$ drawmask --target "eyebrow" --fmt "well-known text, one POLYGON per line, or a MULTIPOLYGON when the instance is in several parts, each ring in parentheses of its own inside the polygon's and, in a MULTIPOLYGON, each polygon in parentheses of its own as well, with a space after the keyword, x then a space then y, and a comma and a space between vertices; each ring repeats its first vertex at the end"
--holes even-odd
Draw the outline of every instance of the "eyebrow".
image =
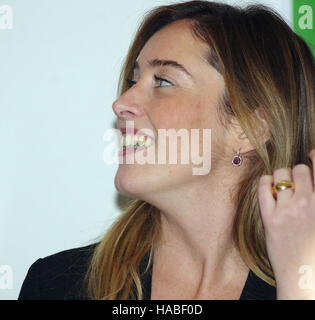
MULTIPOLYGON (((172 60, 166 60, 155 59, 148 61, 148 63, 151 67, 155 67, 170 66, 179 70, 185 73, 190 77, 192 77, 192 76, 187 70, 184 66, 176 61, 172 60)), ((133 70, 138 70, 140 69, 139 65, 137 61, 135 61, 134 65, 133 70)))

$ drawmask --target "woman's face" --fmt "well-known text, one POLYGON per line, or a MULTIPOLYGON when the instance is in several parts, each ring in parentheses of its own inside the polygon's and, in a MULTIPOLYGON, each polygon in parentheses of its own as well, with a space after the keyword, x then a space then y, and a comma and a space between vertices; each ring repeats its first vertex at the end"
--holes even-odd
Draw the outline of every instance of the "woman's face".
MULTIPOLYGON (((126 128, 126 121, 133 121, 134 128, 152 130, 154 137, 153 143, 148 147, 136 152, 132 151, 134 156, 144 157, 154 150, 154 163, 139 164, 136 159, 133 164, 120 163, 115 179, 115 185, 118 191, 126 195, 132 196, 146 200, 146 195, 167 192, 211 175, 217 164, 214 158, 222 159, 226 142, 226 133, 219 121, 216 109, 224 90, 224 82, 222 77, 206 60, 208 46, 192 35, 189 20, 181 20, 167 26, 156 33, 148 40, 137 58, 131 86, 123 95, 113 103, 113 109, 118 118, 118 128, 126 128), (203 143, 203 129, 211 129, 211 141, 207 141, 206 148, 210 148, 211 154, 216 156, 211 158, 211 170, 205 175, 196 175, 192 174, 192 168, 202 166, 193 163, 190 158, 188 164, 181 164, 181 141, 178 137, 177 152, 174 148, 166 152, 167 156, 172 152, 177 154, 177 164, 171 164, 166 157, 166 163, 158 162, 159 129, 174 129, 177 133, 181 129, 187 130, 189 137, 189 152, 191 152, 191 129, 199 129, 199 141, 200 155, 202 155, 203 143)), ((169 150, 169 143, 165 144, 160 138, 161 146, 169 150)))

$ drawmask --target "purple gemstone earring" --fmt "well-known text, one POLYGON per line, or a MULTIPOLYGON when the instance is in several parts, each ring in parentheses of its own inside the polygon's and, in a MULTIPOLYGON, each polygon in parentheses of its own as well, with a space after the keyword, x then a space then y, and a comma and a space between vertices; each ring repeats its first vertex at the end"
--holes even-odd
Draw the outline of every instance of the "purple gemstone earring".
POLYGON ((234 156, 232 160, 232 165, 236 167, 241 165, 242 161, 243 160, 241 155, 240 154, 240 149, 234 156))

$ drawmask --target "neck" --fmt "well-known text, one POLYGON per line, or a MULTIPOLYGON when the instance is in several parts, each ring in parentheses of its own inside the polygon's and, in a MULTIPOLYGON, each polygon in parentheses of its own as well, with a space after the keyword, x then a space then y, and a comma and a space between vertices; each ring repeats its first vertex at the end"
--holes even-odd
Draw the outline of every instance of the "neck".
POLYGON ((163 194, 159 194, 158 200, 150 202, 160 209, 161 217, 161 231, 160 238, 155 251, 155 257, 167 257, 168 263, 175 263, 187 266, 187 270, 197 277, 201 277, 210 283, 215 279, 229 275, 233 278, 235 274, 226 271, 233 269, 235 271, 236 265, 244 269, 244 264, 241 258, 232 236, 233 224, 236 211, 235 203, 232 199, 232 190, 237 191, 236 188, 237 183, 231 184, 231 176, 224 174, 212 174, 211 177, 205 177, 204 180, 198 178, 198 183, 186 185, 171 192, 168 190, 163 194), (228 182, 223 178, 229 176, 228 182))

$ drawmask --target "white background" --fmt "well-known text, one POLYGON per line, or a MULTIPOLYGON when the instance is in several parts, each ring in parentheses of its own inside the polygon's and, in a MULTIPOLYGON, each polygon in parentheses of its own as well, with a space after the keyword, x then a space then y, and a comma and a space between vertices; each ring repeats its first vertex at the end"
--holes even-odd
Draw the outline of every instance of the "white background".
MULTIPOLYGON (((121 66, 131 40, 144 13, 155 6, 173 3, 177 1, 135 0, 130 1, 72 0, 8 0, 4 2, 0 1, 0 5, 9 4, 13 10, 13 30, 0 30, 0 265, 9 265, 13 271, 13 289, 0 289, 0 299, 16 299, 29 266, 37 259, 70 248, 87 245, 103 234, 121 211, 123 198, 118 195, 113 183, 117 165, 105 165, 102 158, 106 143, 102 140, 105 130, 114 127, 115 118, 111 106, 116 97, 117 82, 121 66)), ((258 2, 273 6, 291 23, 291 0, 258 2)), ((253 1, 237 1, 245 4, 253 1)), ((236 1, 224 1, 232 4, 236 1)))

